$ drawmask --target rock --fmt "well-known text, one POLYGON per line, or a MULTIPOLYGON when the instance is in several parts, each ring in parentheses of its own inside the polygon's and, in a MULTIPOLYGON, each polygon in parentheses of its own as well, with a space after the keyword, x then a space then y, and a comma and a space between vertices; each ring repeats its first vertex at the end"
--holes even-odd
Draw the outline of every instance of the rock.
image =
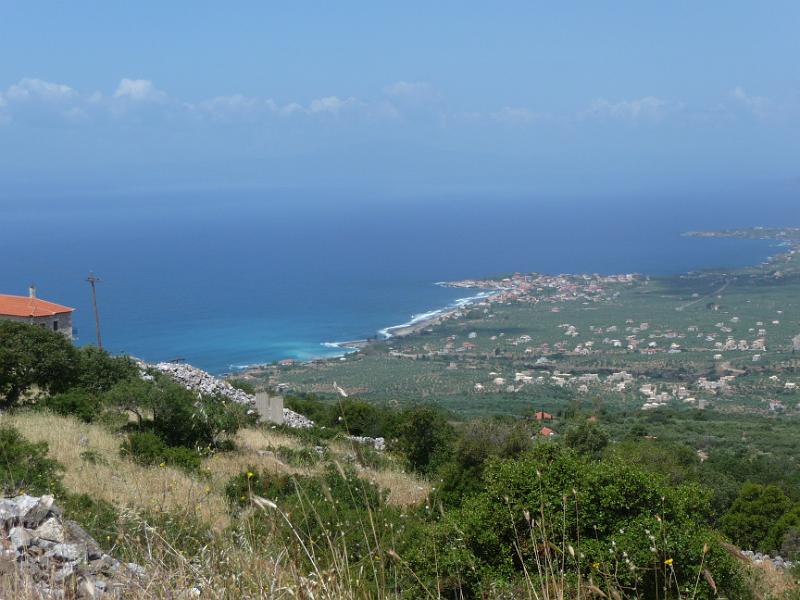
POLYGON ((8 538, 12 548, 15 550, 26 548, 31 544, 33 537, 27 530, 20 526, 16 526, 9 531, 8 538))
MULTIPOLYGON (((142 374, 149 366, 168 375, 188 389, 212 396, 220 396, 234 402, 254 408, 255 404, 255 398, 243 391, 235 388, 225 381, 221 380, 202 370, 185 363, 172 363, 162 362, 152 366, 142 362, 139 364, 142 374)), ((306 417, 289 409, 283 408, 284 424, 291 428, 310 428, 314 426, 314 422, 306 417)))
POLYGON ((78 544, 64 543, 54 544, 47 554, 53 557, 59 558, 65 561, 73 562, 86 560, 87 554, 85 546, 78 544))
POLYGON ((65 563, 61 568, 54 572, 53 578, 54 582, 58 583, 62 583, 68 578, 75 574, 75 569, 73 563, 65 563))
POLYGON ((36 501, 30 509, 25 512, 22 519, 26 527, 31 528, 37 528, 53 511, 54 499, 52 495, 44 495, 39 498, 36 501))
POLYGON ((65 540, 65 534, 64 527, 60 524, 54 516, 45 521, 35 530, 37 536, 41 539, 59 543, 63 543, 65 540))
POLYGON ((101 558, 103 554, 102 550, 97 542, 81 527, 75 521, 64 521, 64 530, 69 541, 83 545, 87 551, 87 557, 89 561, 101 558))
POLYGON ((77 585, 77 594, 78 598, 90 600, 95 600, 103 591, 99 591, 94 581, 90 578, 85 578, 77 585))
POLYGON ((141 578, 146 577, 146 570, 141 566, 135 563, 127 563, 125 566, 129 572, 136 576, 141 578))

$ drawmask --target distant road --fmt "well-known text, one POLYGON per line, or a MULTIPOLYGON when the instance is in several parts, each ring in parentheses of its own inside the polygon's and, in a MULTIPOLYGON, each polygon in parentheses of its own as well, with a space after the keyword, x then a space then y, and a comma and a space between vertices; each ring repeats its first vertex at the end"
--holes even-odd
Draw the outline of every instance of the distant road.
POLYGON ((716 296, 722 293, 730 284, 734 279, 732 278, 730 279, 726 279, 725 283, 719 288, 710 294, 705 296, 700 297, 695 300, 691 301, 675 308, 676 311, 681 311, 710 297, 716 296))

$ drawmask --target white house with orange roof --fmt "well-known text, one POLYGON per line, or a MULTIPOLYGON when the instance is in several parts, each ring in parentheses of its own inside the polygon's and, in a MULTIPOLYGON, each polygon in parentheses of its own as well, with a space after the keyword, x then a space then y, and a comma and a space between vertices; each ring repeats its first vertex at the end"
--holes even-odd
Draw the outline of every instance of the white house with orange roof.
POLYGON ((0 319, 17 321, 35 324, 63 334, 71 340, 73 336, 72 315, 75 309, 37 298, 35 287, 30 285, 28 296, 8 295, 0 294, 0 319))

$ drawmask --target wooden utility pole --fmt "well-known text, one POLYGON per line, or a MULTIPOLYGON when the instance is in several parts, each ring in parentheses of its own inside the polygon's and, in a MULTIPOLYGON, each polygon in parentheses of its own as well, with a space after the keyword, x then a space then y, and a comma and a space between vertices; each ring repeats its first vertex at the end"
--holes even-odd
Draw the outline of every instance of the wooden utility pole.
POLYGON ((98 349, 102 349, 102 344, 99 313, 97 304, 95 283, 102 281, 91 272, 85 281, 90 283, 92 294, 93 310, 95 319, 97 343, 98 349))

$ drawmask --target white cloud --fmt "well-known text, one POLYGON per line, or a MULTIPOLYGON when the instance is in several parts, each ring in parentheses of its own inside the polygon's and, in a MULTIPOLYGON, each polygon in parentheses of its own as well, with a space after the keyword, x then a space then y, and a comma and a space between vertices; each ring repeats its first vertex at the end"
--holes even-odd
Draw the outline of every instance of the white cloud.
POLYGON ((278 105, 271 99, 245 96, 240 94, 236 94, 228 96, 219 96, 202 102, 196 107, 205 112, 216 115, 232 115, 236 114, 255 115, 264 112, 277 112, 279 109, 278 105))
POLYGON ((443 99, 442 95, 433 87, 429 84, 424 82, 417 82, 399 81, 388 85, 383 88, 384 93, 391 99, 391 102, 397 104, 402 108, 423 109, 427 109, 434 105, 440 105, 443 99))
POLYGON ((770 114, 772 107, 772 103, 768 98, 760 96, 752 96, 747 94, 741 86, 737 86, 731 93, 734 99, 759 118, 765 118, 770 114))
POLYGON ((652 96, 648 96, 638 99, 621 101, 614 103, 602 98, 595 100, 588 111, 584 112, 584 116, 602 117, 635 121, 644 120, 661 120, 669 114, 683 109, 683 103, 675 103, 652 96))
POLYGON ((157 89, 151 81, 142 79, 133 79, 123 78, 114 93, 113 97, 119 99, 126 99, 134 101, 153 102, 159 102, 166 99, 166 94, 162 91, 157 89))
POLYGON ((384 87, 384 92, 388 95, 396 97, 417 98, 425 98, 438 97, 439 94, 433 88, 430 84, 423 82, 416 82, 398 81, 384 87))
POLYGON ((19 83, 10 86, 4 96, 10 101, 23 101, 35 99, 51 101, 59 101, 68 100, 74 98, 76 94, 72 88, 66 85, 53 83, 34 78, 23 78, 19 83))
POLYGON ((331 96, 312 100, 309 108, 309 112, 315 114, 331 114, 338 116, 340 112, 359 106, 359 102, 356 98, 352 97, 341 99, 335 96, 331 96))
POLYGON ((496 121, 509 124, 529 124, 546 119, 548 115, 541 113, 522 107, 505 107, 498 111, 490 113, 489 117, 496 121))

